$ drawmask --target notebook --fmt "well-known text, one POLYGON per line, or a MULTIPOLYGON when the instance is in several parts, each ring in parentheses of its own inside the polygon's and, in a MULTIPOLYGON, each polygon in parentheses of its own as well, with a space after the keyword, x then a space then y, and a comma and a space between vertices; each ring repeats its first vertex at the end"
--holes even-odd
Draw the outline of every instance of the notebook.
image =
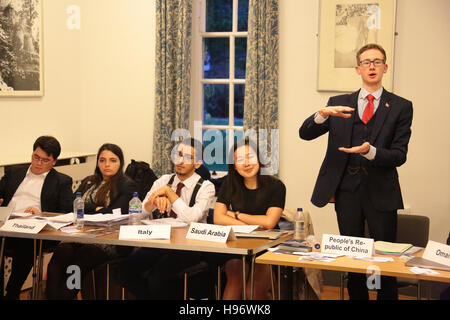
POLYGON ((418 257, 414 257, 405 263, 406 266, 414 267, 418 267, 432 269, 438 269, 448 271, 450 271, 450 266, 449 266, 442 264, 437 263, 423 258, 418 257))
POLYGON ((0 207, 0 223, 6 222, 9 218, 12 212, 12 208, 6 207, 0 207))

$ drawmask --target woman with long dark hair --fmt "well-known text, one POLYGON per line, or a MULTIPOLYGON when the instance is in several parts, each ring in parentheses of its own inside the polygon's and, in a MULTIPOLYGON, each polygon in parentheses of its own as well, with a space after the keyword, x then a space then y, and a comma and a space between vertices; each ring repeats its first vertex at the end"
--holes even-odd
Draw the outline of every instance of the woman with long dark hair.
MULTIPOLYGON (((265 229, 271 229, 278 228, 278 222, 284 209, 286 189, 283 183, 275 177, 261 174, 261 165, 258 154, 258 148, 248 139, 236 143, 230 156, 234 161, 228 165, 228 175, 219 192, 214 211, 214 223, 222 225, 258 225, 265 229)), ((227 279, 223 299, 242 299, 242 259, 230 258, 225 264, 225 271, 227 279)), ((255 299, 270 299, 270 292, 271 288, 270 281, 270 265, 255 265, 255 286, 254 295, 255 299)), ((247 283, 247 290, 251 289, 247 283)))
MULTIPOLYGON (((85 214, 111 213, 113 209, 120 208, 122 214, 127 214, 129 202, 137 188, 134 182, 124 175, 123 169, 124 165, 124 158, 123 153, 120 147, 114 144, 107 143, 101 146, 97 154, 97 163, 94 174, 84 179, 75 193, 80 191, 85 204, 85 214)), ((47 293, 47 299, 74 299, 78 293, 78 289, 71 289, 67 287, 66 281, 68 276, 67 271, 67 267, 71 265, 75 265, 80 267, 82 279, 91 270, 109 260, 119 257, 129 252, 125 250, 121 251, 119 247, 110 245, 96 244, 60 243, 57 247, 48 266, 47 293)))

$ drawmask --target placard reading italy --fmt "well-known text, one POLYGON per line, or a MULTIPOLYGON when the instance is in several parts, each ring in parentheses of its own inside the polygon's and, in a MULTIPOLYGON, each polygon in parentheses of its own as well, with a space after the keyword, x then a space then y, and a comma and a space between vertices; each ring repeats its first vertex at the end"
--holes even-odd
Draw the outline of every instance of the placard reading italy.
POLYGON ((120 240, 129 239, 145 240, 152 239, 170 239, 171 227, 170 225, 134 225, 130 226, 129 225, 125 226, 120 226, 119 238, 120 240))
POLYGON ((228 240, 235 240, 236 238, 232 229, 231 226, 225 226, 208 224, 198 223, 191 223, 190 227, 185 238, 190 239, 200 240, 224 243, 228 240))
POLYGON ((324 234, 322 238, 322 253, 341 254, 348 256, 357 257, 370 257, 374 255, 374 241, 373 239, 354 237, 335 235, 324 234))

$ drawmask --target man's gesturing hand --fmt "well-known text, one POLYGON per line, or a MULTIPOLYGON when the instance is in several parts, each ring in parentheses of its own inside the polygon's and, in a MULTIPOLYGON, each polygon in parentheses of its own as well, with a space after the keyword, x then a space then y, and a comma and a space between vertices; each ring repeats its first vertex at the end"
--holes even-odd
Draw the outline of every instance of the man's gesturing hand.
POLYGON ((324 118, 326 118, 329 116, 333 116, 346 118, 350 118, 351 114, 350 113, 354 111, 354 108, 343 106, 337 106, 333 107, 327 107, 323 108, 318 111, 320 115, 324 118))

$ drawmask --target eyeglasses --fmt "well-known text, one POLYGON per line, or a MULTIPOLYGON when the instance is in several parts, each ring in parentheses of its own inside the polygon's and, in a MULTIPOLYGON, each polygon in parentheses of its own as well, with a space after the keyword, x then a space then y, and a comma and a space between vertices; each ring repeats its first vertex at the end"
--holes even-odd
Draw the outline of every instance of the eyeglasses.
POLYGON ((47 164, 52 161, 52 159, 46 158, 42 158, 36 154, 32 154, 33 161, 34 160, 38 162, 41 162, 45 164, 47 164))
POLYGON ((175 158, 176 161, 183 160, 183 162, 187 163, 192 161, 193 157, 191 154, 183 154, 185 155, 179 154, 175 154, 174 158, 175 158))
POLYGON ((368 59, 360 61, 360 67, 364 68, 368 68, 373 62, 374 67, 379 67, 384 65, 385 63, 385 61, 381 59, 377 59, 371 60, 368 59))

